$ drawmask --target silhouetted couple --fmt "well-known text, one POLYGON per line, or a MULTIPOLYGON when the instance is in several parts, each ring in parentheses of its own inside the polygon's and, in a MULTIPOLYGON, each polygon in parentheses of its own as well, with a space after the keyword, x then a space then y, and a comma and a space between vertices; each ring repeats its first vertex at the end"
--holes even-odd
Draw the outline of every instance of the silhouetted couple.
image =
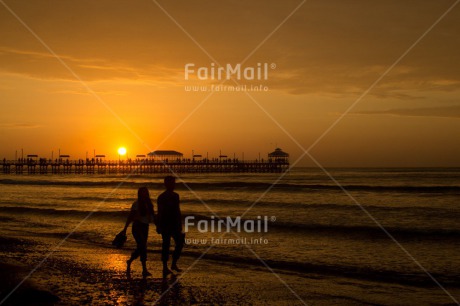
POLYGON ((123 230, 125 233, 132 221, 132 233, 137 245, 131 256, 127 261, 127 275, 130 279, 131 267, 131 263, 139 257, 142 264, 143 270, 142 275, 146 277, 151 275, 146 266, 147 254, 147 244, 149 224, 153 222, 156 226, 156 232, 162 235, 162 248, 161 259, 163 263, 163 278, 172 272, 167 265, 169 258, 170 241, 172 236, 175 243, 175 248, 173 253, 171 269, 180 272, 181 270, 177 265, 184 244, 185 236, 182 232, 182 220, 181 216, 179 195, 174 191, 175 187, 175 177, 171 176, 166 176, 164 182, 166 190, 157 198, 158 214, 155 215, 154 208, 147 187, 142 187, 138 189, 138 198, 132 205, 130 214, 123 230))

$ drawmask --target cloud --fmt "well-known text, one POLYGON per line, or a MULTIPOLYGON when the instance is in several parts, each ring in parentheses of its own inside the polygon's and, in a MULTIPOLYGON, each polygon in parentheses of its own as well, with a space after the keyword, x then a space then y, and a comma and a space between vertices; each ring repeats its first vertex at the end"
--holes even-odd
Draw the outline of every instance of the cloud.
POLYGON ((355 112, 352 114, 363 115, 387 115, 419 117, 432 117, 455 118, 460 118, 460 105, 454 105, 452 106, 446 106, 423 108, 417 108, 397 109, 393 109, 381 111, 373 111, 355 112))
MULTIPOLYGON (((113 96, 126 96, 130 93, 128 91, 116 90, 93 90, 93 92, 100 96, 110 95, 113 96)), ((56 94, 71 95, 89 95, 93 94, 91 93, 87 90, 84 88, 80 88, 82 89, 68 90, 57 90, 52 92, 56 94)))
MULTIPOLYGON (((122 63, 100 58, 86 57, 79 57, 63 54, 56 55, 79 77, 85 81, 116 80, 141 80, 145 81, 154 80, 158 82, 171 82, 178 73, 169 68, 160 66, 154 66, 146 64, 142 67, 136 67, 129 63, 122 63)), ((61 64, 55 56, 46 52, 39 52, 0 47, 0 70, 10 73, 20 74, 35 78, 51 80, 54 79, 76 81, 75 76, 61 64)))
MULTIPOLYGON (((38 5, 31 1, 11 2, 12 9, 85 81, 113 80, 130 80, 174 84, 183 82, 184 65, 191 62, 208 67, 212 61, 200 47, 222 64, 240 62, 258 46, 285 18, 298 5, 298 1, 250 1, 236 5, 231 1, 218 1, 205 0, 198 2, 166 2, 161 5, 186 30, 187 35, 153 3, 138 1, 133 2, 93 1, 56 2, 45 0, 38 5), (200 48, 189 38, 188 33, 199 43, 200 48)), ((449 6, 445 1, 418 1, 415 15, 412 2, 393 0, 377 2, 361 1, 308 1, 272 35, 249 59, 247 65, 253 65, 259 62, 277 63, 277 67, 266 84, 271 89, 298 95, 311 93, 356 95, 369 87, 449 6)), ((460 77, 458 73, 460 62, 460 37, 457 33, 460 10, 452 10, 382 81, 370 94, 379 97, 400 99, 415 98, 409 93, 401 94, 400 89, 411 91, 460 91, 460 77)), ((73 76, 52 56, 5 10, 0 10, 0 58, 0 70, 39 78, 74 80, 73 76)))
POLYGON ((0 126, 0 128, 9 129, 31 129, 40 128, 41 126, 42 125, 27 123, 1 123, 0 126))

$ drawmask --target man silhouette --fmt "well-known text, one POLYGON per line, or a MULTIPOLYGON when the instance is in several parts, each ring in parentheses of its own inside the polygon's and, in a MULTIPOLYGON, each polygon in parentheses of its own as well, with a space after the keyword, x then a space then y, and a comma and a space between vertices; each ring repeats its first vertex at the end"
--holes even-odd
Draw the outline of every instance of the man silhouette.
POLYGON ((171 237, 174 239, 175 247, 172 257, 172 262, 171 269, 179 272, 182 270, 176 265, 181 253, 184 243, 184 235, 182 232, 182 220, 180 208, 180 202, 179 195, 174 191, 175 187, 175 177, 171 176, 166 176, 164 182, 166 189, 162 194, 160 194, 157 200, 158 210, 158 215, 157 232, 162 235, 162 257, 161 257, 163 264, 163 277, 173 272, 168 268, 167 264, 169 257, 169 253, 171 237))

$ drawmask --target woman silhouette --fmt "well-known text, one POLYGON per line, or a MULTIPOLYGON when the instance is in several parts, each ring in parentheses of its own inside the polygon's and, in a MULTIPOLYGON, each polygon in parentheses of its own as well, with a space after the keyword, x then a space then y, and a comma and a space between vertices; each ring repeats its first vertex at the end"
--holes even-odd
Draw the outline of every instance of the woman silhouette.
POLYGON ((131 256, 127 261, 127 275, 130 279, 131 267, 131 263, 140 256, 140 260, 142 264, 143 270, 142 274, 144 277, 151 276, 151 274, 147 269, 146 265, 147 255, 147 242, 149 226, 149 223, 152 222, 156 224, 154 210, 152 202, 150 198, 149 191, 145 186, 138 189, 138 198, 132 205, 130 215, 129 215, 123 230, 125 233, 131 222, 133 223, 132 229, 132 233, 137 245, 131 256))

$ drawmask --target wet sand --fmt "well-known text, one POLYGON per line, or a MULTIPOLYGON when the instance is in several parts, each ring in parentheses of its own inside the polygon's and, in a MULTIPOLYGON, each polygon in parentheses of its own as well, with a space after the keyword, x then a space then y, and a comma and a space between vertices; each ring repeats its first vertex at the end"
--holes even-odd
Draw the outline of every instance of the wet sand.
MULTIPOLYGON (((262 265, 258 266, 227 263, 206 259, 196 261, 197 257, 183 256, 179 262, 184 272, 162 279, 158 252, 149 252, 148 267, 153 276, 145 279, 141 277, 141 266, 139 260, 133 263, 132 280, 127 280, 125 273, 125 263, 130 253, 131 249, 115 249, 108 246, 96 246, 69 239, 56 250, 8 299, 3 305, 153 305, 185 305, 196 304, 219 305, 330 305, 400 304, 448 304, 452 302, 438 287, 426 288, 413 287, 396 284, 370 282, 353 279, 335 277, 311 273, 297 273, 290 271, 276 270, 272 272, 262 265)), ((61 241, 56 238, 22 236, 15 237, 0 237, 2 269, 1 290, 2 299, 61 241)), ((458 295, 458 288, 452 291, 458 295)))

